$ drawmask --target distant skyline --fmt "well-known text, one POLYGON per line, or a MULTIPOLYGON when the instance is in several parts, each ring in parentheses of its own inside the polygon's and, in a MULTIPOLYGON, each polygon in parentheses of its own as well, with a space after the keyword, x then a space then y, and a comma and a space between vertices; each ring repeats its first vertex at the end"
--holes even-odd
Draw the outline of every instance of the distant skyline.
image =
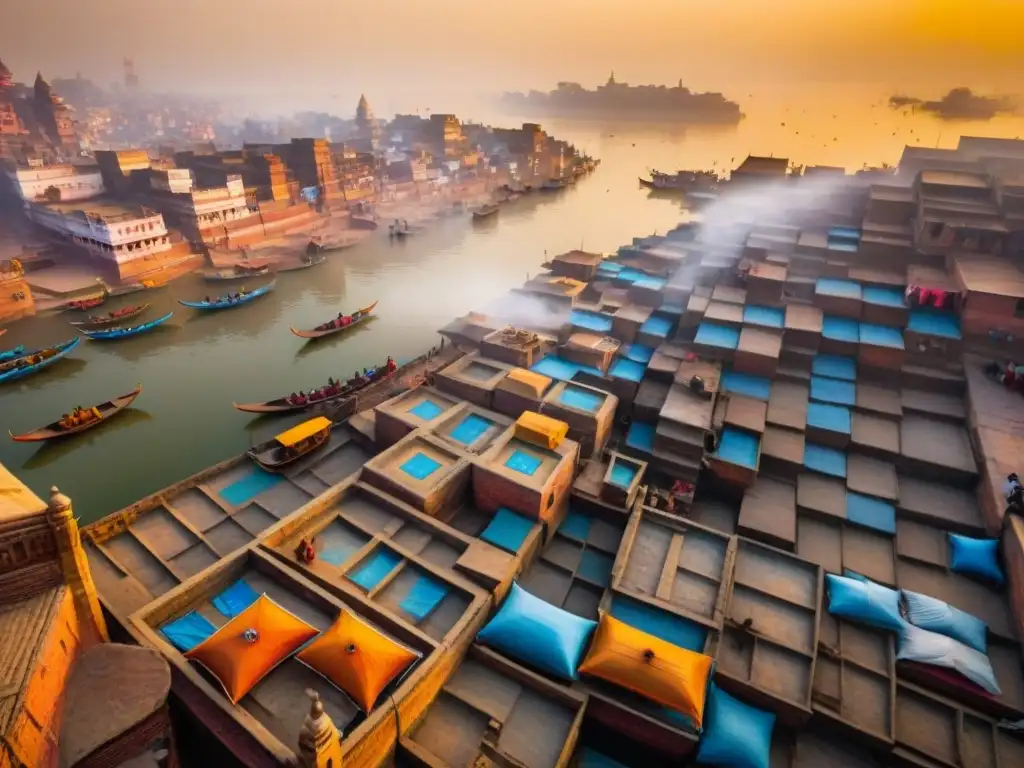
POLYGON ((472 0, 388 0, 362 4, 323 0, 4 0, 0 5, 0 57, 22 82, 31 82, 39 69, 48 77, 73 77, 77 72, 105 87, 122 78, 122 58, 132 58, 144 89, 236 98, 250 111, 266 114, 312 108, 348 116, 363 91, 379 113, 481 103, 504 90, 549 89, 562 79, 591 86, 604 81, 613 68, 618 79, 634 83, 682 83, 696 90, 719 90, 743 103, 746 94, 805 89, 867 89, 890 93, 905 91, 936 99, 954 86, 968 86, 980 94, 1019 94, 1024 88, 1023 3, 1015 0, 734 0, 524 0, 509 4, 472 0))

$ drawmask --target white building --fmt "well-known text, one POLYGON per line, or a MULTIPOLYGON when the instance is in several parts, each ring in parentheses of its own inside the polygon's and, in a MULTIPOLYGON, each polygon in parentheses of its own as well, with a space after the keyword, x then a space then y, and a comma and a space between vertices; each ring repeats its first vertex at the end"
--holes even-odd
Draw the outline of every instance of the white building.
POLYGON ((151 186, 154 190, 182 194, 190 193, 194 186, 194 182, 191 170, 187 169, 170 168, 168 169, 154 170, 151 180, 151 186))
POLYGON ((183 169, 173 169, 155 176, 151 185, 163 194, 152 195, 153 206, 162 210, 173 224, 182 228, 188 236, 206 240, 224 235, 224 227, 229 223, 249 218, 257 214, 249 206, 242 177, 237 175, 229 176, 225 186, 201 189, 192 187, 192 177, 175 176, 183 169))
POLYGON ((21 167, 7 171, 15 189, 23 200, 30 201, 72 202, 97 197, 105 191, 102 176, 97 166, 77 166, 69 164, 46 165, 33 161, 29 167, 21 167), (54 192, 46 192, 54 187, 59 193, 59 199, 54 192))
POLYGON ((109 204, 88 204, 81 206, 63 204, 49 205, 26 202, 26 214, 36 224, 70 240, 91 253, 120 265, 170 250, 172 246, 163 216, 146 209, 131 209, 109 204))

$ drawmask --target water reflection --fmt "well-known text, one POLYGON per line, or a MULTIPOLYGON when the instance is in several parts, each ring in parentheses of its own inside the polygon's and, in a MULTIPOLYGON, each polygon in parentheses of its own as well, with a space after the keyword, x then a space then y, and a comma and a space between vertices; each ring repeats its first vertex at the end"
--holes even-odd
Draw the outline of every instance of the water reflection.
POLYGON ((24 469, 40 469, 50 465, 74 451, 91 446, 105 435, 124 430, 134 425, 152 420, 153 416, 147 411, 135 408, 127 408, 111 419, 87 431, 60 439, 43 443, 22 465, 24 469))
MULTIPOLYGON (((19 379, 9 382, 0 383, 0 394, 11 392, 23 391, 40 386, 41 382, 61 381, 73 378, 87 366, 86 360, 78 357, 66 357, 44 369, 23 379, 19 379)), ((80 347, 75 350, 70 353, 74 355, 80 347)))
POLYGON ((168 322, 138 336, 104 341, 86 340, 82 342, 91 346, 90 353, 97 350, 100 356, 109 354, 130 362, 135 363, 152 356, 161 354, 173 341, 175 336, 181 333, 183 329, 180 325, 168 322))

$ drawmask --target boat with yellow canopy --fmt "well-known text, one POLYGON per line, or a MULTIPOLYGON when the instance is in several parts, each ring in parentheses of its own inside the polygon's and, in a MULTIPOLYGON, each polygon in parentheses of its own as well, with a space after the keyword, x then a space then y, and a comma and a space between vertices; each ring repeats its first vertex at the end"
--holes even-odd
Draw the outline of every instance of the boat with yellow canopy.
POLYGON ((323 447, 328 442, 333 421, 321 416, 303 422, 277 435, 271 440, 250 449, 247 454, 254 462, 267 471, 276 472, 323 447))

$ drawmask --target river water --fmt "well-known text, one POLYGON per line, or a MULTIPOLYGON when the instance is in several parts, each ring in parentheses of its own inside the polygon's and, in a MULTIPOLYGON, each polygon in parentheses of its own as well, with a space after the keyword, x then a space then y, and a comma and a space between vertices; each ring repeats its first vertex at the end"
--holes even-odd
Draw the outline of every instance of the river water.
MULTIPOLYGON (((468 214, 439 220, 415 237, 392 243, 382 231, 313 269, 279 275, 275 292, 239 309, 201 314, 176 304, 217 290, 193 275, 174 282, 167 290, 116 298, 103 311, 147 300, 154 304, 146 319, 174 309, 172 321, 151 333, 116 342, 83 341, 72 355, 44 372, 0 388, 0 425, 17 433, 44 425, 76 405, 90 406, 142 385, 143 391, 133 408, 105 425, 65 442, 48 445, 0 441, 0 461, 42 496, 54 483, 71 497, 81 521, 89 522, 239 452, 297 422, 297 416, 259 420, 232 409, 232 402, 264 400, 324 383, 329 375, 344 378, 391 355, 401 363, 439 342, 436 329, 472 309, 480 309, 536 273, 547 257, 574 248, 608 252, 638 236, 667 231, 686 215, 675 201, 651 198, 635 181, 647 168, 728 167, 750 152, 769 154, 775 141, 794 161, 859 167, 864 160, 896 162, 910 130, 899 114, 879 111, 882 126, 845 129, 843 143, 788 135, 776 119, 789 113, 777 104, 756 122, 748 118, 738 128, 695 132, 562 122, 545 125, 554 135, 571 140, 603 161, 597 171, 566 192, 528 197, 506 206, 493 224, 474 228, 468 214), (351 333, 307 345, 289 332, 289 326, 308 327, 377 300, 377 318, 351 333)), ((50 345, 75 334, 60 313, 10 324, 0 347, 50 345)), ((1012 136, 1022 132, 1018 123, 964 127, 958 132, 1012 136)), ((842 120, 819 104, 816 133, 837 133, 842 120)), ((919 118, 916 123, 924 135, 937 125, 919 118)), ((947 133, 940 143, 955 146, 956 134, 947 133)), ((249 289, 263 283, 259 278, 248 282, 249 289)))

